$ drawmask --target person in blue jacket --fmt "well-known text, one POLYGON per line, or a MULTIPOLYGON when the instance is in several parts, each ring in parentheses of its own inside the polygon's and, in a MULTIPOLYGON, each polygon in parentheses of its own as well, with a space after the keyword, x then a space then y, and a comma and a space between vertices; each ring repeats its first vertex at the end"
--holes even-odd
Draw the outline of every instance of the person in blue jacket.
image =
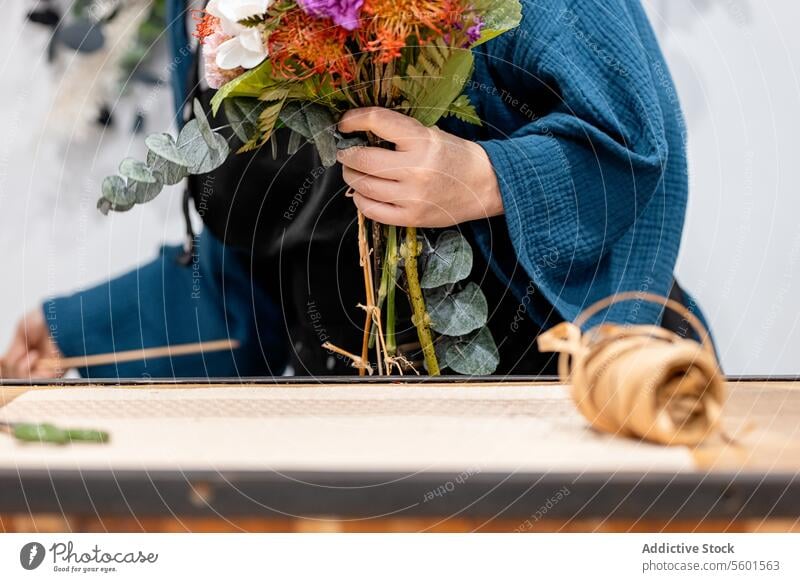
MULTIPOLYGON (((683 226, 688 190, 685 126, 672 79, 639 0, 555 0, 545 4, 524 0, 521 27, 478 48, 473 76, 466 82, 469 96, 483 122, 479 128, 450 119, 430 129, 399 113, 379 108, 351 111, 339 122, 341 132, 370 131, 395 145, 394 149, 358 148, 340 152, 338 165, 324 170, 310 144, 291 156, 256 152, 232 157, 219 171, 190 179, 189 193, 205 225, 187 260, 180 248, 164 247, 155 261, 121 277, 70 296, 51 299, 22 321, 5 361, 20 376, 58 374, 37 364, 43 357, 56 354, 71 356, 232 337, 242 342, 239 350, 82 369, 80 374, 91 377, 276 376, 289 366, 298 374, 339 374, 354 370, 320 346, 326 341, 358 352, 364 315, 357 307, 363 293, 356 253, 353 202, 374 221, 429 229, 458 226, 478 249, 471 277, 482 287, 491 305, 489 326, 500 348, 500 374, 553 372, 552 358, 535 349, 536 334, 560 321, 572 319, 597 300, 622 291, 638 290, 676 298, 698 313, 696 304, 676 283, 673 274, 683 226), (349 185, 356 191, 352 200, 342 195, 349 185)), ((685 325, 664 314, 659 306, 636 302, 614 306, 605 316, 615 322, 656 324, 685 333, 685 325)), ((196 82, 196 67, 176 57, 175 92, 178 109, 194 96, 207 105, 212 93, 196 82)), ((181 0, 171 0, 171 45, 176 55, 189 46, 181 0)), ((400 337, 411 360, 416 355, 413 329, 407 318, 400 337)), ((275 135, 283 152, 287 135, 275 135)))

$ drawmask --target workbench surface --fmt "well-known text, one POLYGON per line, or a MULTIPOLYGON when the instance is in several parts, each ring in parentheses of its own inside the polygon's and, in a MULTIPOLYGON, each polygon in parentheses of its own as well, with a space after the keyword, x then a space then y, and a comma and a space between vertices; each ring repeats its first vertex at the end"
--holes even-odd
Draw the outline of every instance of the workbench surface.
POLYGON ((596 433, 587 427, 570 402, 567 388, 554 382, 462 382, 353 383, 249 382, 190 383, 70 384, 0 387, 0 421, 51 422, 63 426, 105 429, 111 433, 111 443, 57 446, 19 443, 4 435, 0 439, 0 514, 87 514, 101 516, 147 516, 303 518, 328 517, 349 520, 426 516, 460 517, 485 520, 527 520, 536 515, 550 520, 625 519, 652 520, 798 519, 800 512, 800 393, 794 381, 732 381, 725 411, 725 432, 734 442, 715 439, 698 448, 662 447, 596 433))

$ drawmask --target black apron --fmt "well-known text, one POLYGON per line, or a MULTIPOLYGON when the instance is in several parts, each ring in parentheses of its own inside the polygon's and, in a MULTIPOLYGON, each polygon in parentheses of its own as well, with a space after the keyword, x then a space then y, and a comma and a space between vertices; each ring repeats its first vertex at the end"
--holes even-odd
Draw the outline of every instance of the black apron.
MULTIPOLYGON (((222 166, 210 174, 190 177, 189 192, 206 228, 226 245, 246 250, 251 255, 254 284, 262 286, 284 313, 284 329, 278 331, 285 334, 290 347, 290 364, 297 375, 332 375, 357 373, 347 359, 333 355, 321 347, 325 340, 353 353, 360 353, 365 315, 357 305, 364 302, 363 278, 358 258, 356 211, 352 200, 344 195, 346 188, 339 164, 327 169, 323 168, 313 145, 307 142, 293 155, 287 155, 288 130, 278 129, 272 139, 277 140, 277 156, 273 158, 270 144, 254 152, 231 155, 222 166)), ((537 292, 523 301, 517 300, 489 269, 480 252, 475 248, 471 279, 481 286, 490 307, 489 327, 499 347, 500 361, 496 374, 553 374, 555 358, 550 354, 540 354, 534 344, 540 329, 528 318, 529 301, 542 301, 537 292)), ((397 344, 411 347, 405 355, 414 361, 420 361, 416 331, 411 324, 409 302, 403 293, 397 293, 397 344)), ((207 111, 213 91, 206 89, 197 95, 207 111)), ((227 123, 221 111, 215 119, 215 125, 223 127, 227 123)), ((514 258, 513 249, 494 249, 508 254, 514 258)), ((436 231, 426 230, 427 237, 435 239, 436 231)), ((505 227, 501 218, 493 229, 505 227)), ((223 135, 230 138, 229 130, 222 130, 223 135)), ((469 239, 469 228, 461 230, 469 239)))

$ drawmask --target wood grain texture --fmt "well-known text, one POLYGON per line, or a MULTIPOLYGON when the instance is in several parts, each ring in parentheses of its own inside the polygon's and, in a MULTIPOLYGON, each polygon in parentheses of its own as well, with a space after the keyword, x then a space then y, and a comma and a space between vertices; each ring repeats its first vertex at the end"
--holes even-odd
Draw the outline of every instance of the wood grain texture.
POLYGON ((541 520, 535 523, 528 523, 511 520, 482 520, 458 518, 446 519, 395 518, 367 520, 352 522, 329 519, 269 519, 247 518, 231 520, 227 519, 167 517, 114 517, 41 515, 35 516, 0 516, 0 531, 22 533, 54 533, 71 532, 94 533, 114 532, 121 533, 401 533, 623 533, 726 533, 769 532, 773 533, 800 532, 800 522, 789 520, 706 520, 700 521, 674 520, 667 522, 648 520, 541 520))

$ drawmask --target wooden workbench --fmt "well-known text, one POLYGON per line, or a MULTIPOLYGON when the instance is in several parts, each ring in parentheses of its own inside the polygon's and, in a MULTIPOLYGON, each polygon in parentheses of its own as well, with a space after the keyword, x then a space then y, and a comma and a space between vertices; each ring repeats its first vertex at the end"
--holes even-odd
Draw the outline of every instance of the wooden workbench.
POLYGON ((654 447, 595 434, 567 406, 566 390, 552 381, 525 379, 463 382, 458 380, 411 380, 390 384, 373 380, 352 385, 340 379, 260 381, 85 383, 80 381, 0 386, 0 413, 45 415, 31 420, 60 420, 82 405, 86 422, 118 425, 116 448, 91 450, 82 457, 75 445, 54 449, 0 442, 0 531, 770 531, 797 530, 800 517, 800 392, 793 380, 734 379, 729 382, 730 396, 725 409, 725 430, 735 441, 714 440, 694 450, 654 447), (241 401, 222 416, 243 435, 250 421, 256 441, 243 444, 230 435, 230 450, 203 439, 204 397, 243 393, 243 387, 259 397, 241 401), (182 427, 172 443, 172 458, 142 435, 140 445, 124 431, 179 421, 182 427), (442 425, 474 435, 448 453, 455 432, 429 437, 421 433, 442 425), (103 409, 90 403, 87 388, 113 397, 103 409), (285 435, 297 449, 297 458, 284 454, 277 442, 285 435), (194 440, 213 451, 192 457, 189 446, 194 440), (50 399, 19 398, 33 391, 55 395, 50 399), (315 455, 328 439, 340 448, 315 455), (349 451, 374 438, 374 450, 349 451), (161 403, 151 412, 152 398, 161 403), (421 451, 417 467, 413 451, 421 451), (183 410, 192 419, 177 418, 183 410), (394 432, 384 430, 391 420, 394 432))

